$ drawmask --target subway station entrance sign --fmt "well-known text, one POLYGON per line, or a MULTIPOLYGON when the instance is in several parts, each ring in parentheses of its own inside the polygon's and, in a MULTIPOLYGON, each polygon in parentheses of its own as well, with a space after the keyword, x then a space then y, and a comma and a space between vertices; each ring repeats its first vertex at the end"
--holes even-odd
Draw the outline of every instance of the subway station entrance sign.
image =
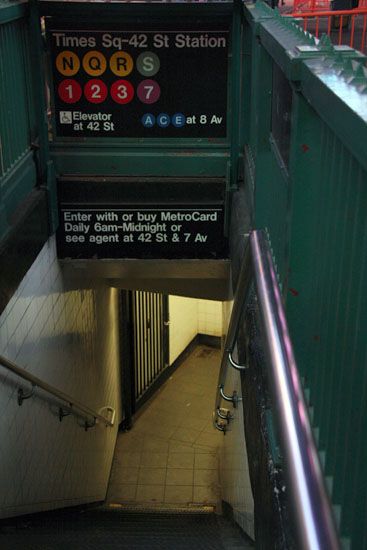
POLYGON ((201 182, 185 182, 133 181, 123 178, 112 178, 102 183, 97 180, 91 181, 86 178, 61 180, 58 185, 59 205, 59 227, 57 235, 58 251, 59 258, 87 259, 126 258, 152 259, 157 258, 181 259, 186 258, 191 259, 202 258, 215 259, 227 257, 227 245, 224 233, 224 188, 219 181, 201 182), (114 202, 108 201, 108 197, 115 197, 114 202), (167 198, 163 203, 162 197, 167 198), (213 200, 212 195, 218 198, 213 200))
POLYGON ((51 55, 52 95, 52 108, 54 115, 54 132, 56 137, 102 138, 225 138, 227 133, 227 83, 229 40, 229 23, 185 18, 183 21, 126 23, 97 26, 89 23, 66 24, 51 18, 47 24, 47 38, 51 55))

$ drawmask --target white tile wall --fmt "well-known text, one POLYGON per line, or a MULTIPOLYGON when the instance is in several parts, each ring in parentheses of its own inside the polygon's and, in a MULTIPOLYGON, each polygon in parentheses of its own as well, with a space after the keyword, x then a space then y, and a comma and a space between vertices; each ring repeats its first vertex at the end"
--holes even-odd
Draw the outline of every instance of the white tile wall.
POLYGON ((197 299, 187 298, 176 296, 169 296, 169 317, 170 321, 169 332, 170 364, 172 364, 175 360, 191 341, 195 337, 198 332, 198 314, 197 299))
MULTIPOLYGON (((0 318, 0 353, 35 375, 94 409, 98 409, 107 404, 116 407, 120 417, 117 316, 117 290, 102 286, 85 290, 73 289, 71 282, 65 279, 56 259, 54 238, 50 238, 27 274, 0 318)), ((105 497, 118 426, 112 429, 99 425, 87 431, 80 427, 75 416, 66 417, 60 424, 57 415, 58 407, 40 390, 20 407, 17 403, 18 378, 0 366, 0 517, 4 517, 100 500, 105 497)))
POLYGON ((221 337, 222 335, 222 302, 209 300, 198 300, 198 333, 203 334, 221 337))
POLYGON ((170 363, 171 365, 174 361, 198 333, 221 337, 222 333, 222 303, 217 301, 205 300, 201 300, 170 295, 169 300, 170 336, 170 363))
MULTIPOLYGON (((222 491, 222 499, 231 505, 233 510, 235 519, 248 535, 254 539, 254 509, 252 491, 249 477, 243 418, 243 410, 241 404, 236 409, 230 409, 234 415, 234 419, 230 424, 223 441, 220 464, 220 468, 222 491)), ((242 398, 240 379, 240 373, 229 368, 225 388, 225 393, 230 394, 236 391, 239 397, 242 398)), ((224 327, 228 327, 229 317, 232 303, 223 303, 223 323, 224 327)))
MULTIPOLYGON (((221 453, 220 468, 222 492, 222 499, 232 506, 235 519, 250 537, 254 538, 254 522, 253 499, 248 470, 242 406, 238 406, 234 411, 235 418, 224 438, 221 453)), ((194 337, 198 333, 224 337, 228 326, 232 304, 206 300, 201 300, 170 296, 169 300, 170 322, 170 363, 172 363, 194 337)), ((226 393, 231 393, 235 390, 241 398, 241 388, 239 372, 229 368, 226 385, 226 393)))

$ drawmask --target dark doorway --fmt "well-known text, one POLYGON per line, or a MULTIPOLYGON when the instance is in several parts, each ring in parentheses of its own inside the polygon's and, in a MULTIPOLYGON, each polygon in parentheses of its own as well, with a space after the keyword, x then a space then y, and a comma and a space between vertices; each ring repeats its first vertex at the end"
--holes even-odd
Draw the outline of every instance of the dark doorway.
POLYGON ((169 365, 169 317, 168 296, 164 294, 140 291, 122 291, 120 299, 120 340, 122 375, 122 388, 124 419, 121 427, 128 430, 132 424, 132 417, 147 400, 156 391, 166 378, 165 372, 169 365))

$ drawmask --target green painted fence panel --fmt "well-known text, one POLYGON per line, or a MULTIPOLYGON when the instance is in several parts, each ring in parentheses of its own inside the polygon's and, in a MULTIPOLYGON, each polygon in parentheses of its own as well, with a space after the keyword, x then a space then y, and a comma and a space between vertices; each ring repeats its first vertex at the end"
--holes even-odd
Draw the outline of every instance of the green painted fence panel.
MULTIPOLYGON (((244 8, 246 23, 252 34, 250 86, 251 90, 250 106, 252 120, 247 146, 252 152, 244 158, 252 160, 256 227, 267 229, 283 286, 288 318, 298 365, 310 398, 319 449, 325 457, 325 476, 332 479, 332 498, 334 505, 341 506, 340 531, 343 540, 354 550, 367 548, 365 521, 367 506, 367 476, 364 465, 367 459, 367 199, 367 76, 364 57, 350 48, 334 48, 325 37, 319 42, 262 4, 244 8), (273 66, 270 94, 272 100, 267 99, 269 84, 263 59, 270 59, 273 66), (285 79, 290 87, 290 103, 282 106, 283 98, 288 94, 285 79), (263 111, 259 113, 259 96, 263 99, 263 111), (282 114, 290 119, 282 125, 282 114)), ((243 108, 249 110, 247 97, 243 108)), ((248 165, 244 173, 251 173, 248 165)))
POLYGON ((0 90, 2 105, 0 112, 1 152, 1 176, 6 175, 18 160, 30 150, 30 113, 29 109, 30 89, 28 79, 30 72, 29 45, 29 36, 26 21, 22 19, 0 25, 0 69, 1 73, 0 90))
POLYGON ((50 171, 47 167, 48 157, 46 107, 44 98, 43 71, 41 56, 41 40, 40 21, 37 14, 37 5, 34 1, 30 3, 1 0, 0 5, 0 171, 0 238, 4 237, 10 229, 14 213, 37 185, 48 185, 47 176, 50 171))

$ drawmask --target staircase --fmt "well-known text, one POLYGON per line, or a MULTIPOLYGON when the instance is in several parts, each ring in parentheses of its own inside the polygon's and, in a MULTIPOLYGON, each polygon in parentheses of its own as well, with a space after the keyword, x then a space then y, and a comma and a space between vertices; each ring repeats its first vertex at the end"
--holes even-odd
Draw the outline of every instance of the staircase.
POLYGON ((155 550, 229 550, 253 548, 253 544, 233 522, 213 513, 211 508, 199 510, 179 509, 170 510, 138 509, 124 509, 112 507, 100 507, 94 509, 50 512, 27 518, 19 518, 0 525, 0 549, 5 550, 111 550, 119 549, 138 550, 144 549, 155 550))

